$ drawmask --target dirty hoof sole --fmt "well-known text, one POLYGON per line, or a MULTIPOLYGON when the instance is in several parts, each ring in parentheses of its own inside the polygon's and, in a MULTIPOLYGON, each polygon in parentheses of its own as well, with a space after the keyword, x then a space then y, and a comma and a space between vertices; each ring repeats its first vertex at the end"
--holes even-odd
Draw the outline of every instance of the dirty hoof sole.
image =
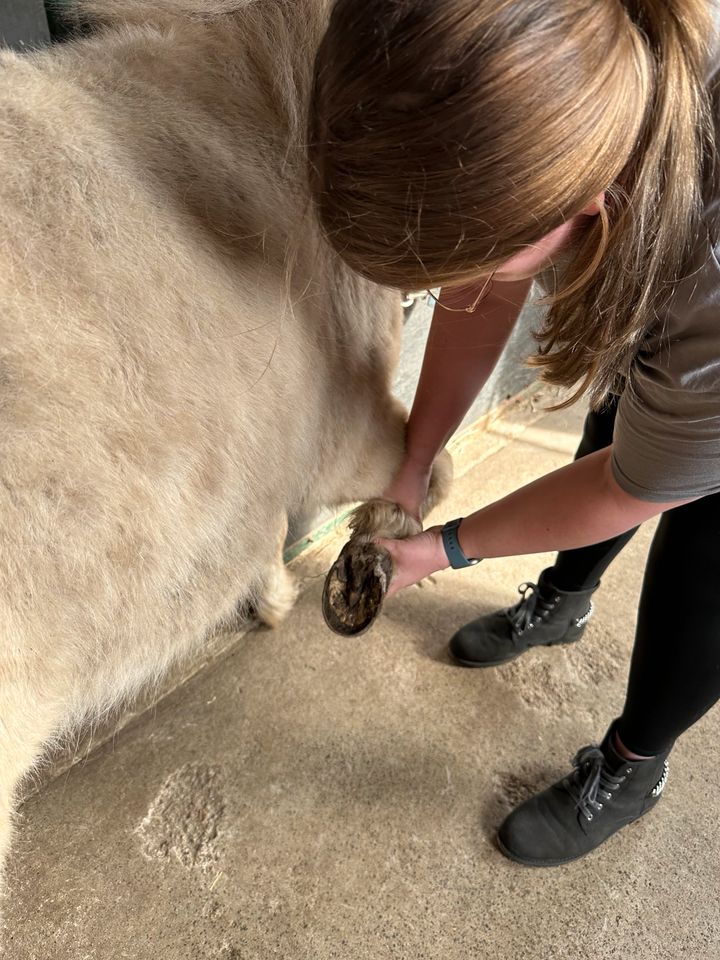
POLYGON ((351 540, 345 546, 326 576, 322 600, 323 617, 330 629, 343 636, 357 636, 366 631, 378 616, 392 576, 392 559, 387 550, 372 543, 355 542, 351 540))

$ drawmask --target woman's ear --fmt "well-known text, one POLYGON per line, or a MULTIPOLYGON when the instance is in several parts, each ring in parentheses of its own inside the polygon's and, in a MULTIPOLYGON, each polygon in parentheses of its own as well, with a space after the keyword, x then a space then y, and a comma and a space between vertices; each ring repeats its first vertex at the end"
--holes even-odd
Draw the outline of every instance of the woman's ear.
POLYGON ((600 210, 605 204, 605 191, 602 191, 596 198, 581 211, 581 215, 596 216, 599 214, 600 210))

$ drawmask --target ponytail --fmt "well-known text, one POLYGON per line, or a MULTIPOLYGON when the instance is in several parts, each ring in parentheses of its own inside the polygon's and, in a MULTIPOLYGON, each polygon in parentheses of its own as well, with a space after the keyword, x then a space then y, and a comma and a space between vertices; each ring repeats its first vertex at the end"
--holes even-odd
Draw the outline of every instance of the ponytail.
POLYGON ((703 174, 713 153, 712 123, 705 84, 708 61, 708 46, 713 24, 708 0, 623 0, 637 68, 649 83, 646 111, 636 146, 607 196, 606 209, 581 244, 562 281, 565 289, 547 299, 552 305, 542 329, 536 335, 542 346, 532 362, 543 368, 545 380, 567 386, 580 384, 572 400, 587 390, 596 406, 627 377, 633 358, 679 277, 697 234, 702 207, 703 174), (601 248, 603 257, 588 278, 586 263, 601 248))
POLYGON ((330 243, 351 266, 375 282, 408 290, 465 283, 487 274, 584 209, 604 190, 606 206, 576 236, 548 302, 552 305, 538 334, 539 350, 534 360, 547 381, 575 389, 574 399, 588 390, 596 406, 627 377, 632 360, 680 274, 699 225, 704 156, 709 155, 711 131, 705 81, 712 22, 709 0, 443 0, 336 0, 316 61, 309 122, 310 179, 319 219, 330 243))

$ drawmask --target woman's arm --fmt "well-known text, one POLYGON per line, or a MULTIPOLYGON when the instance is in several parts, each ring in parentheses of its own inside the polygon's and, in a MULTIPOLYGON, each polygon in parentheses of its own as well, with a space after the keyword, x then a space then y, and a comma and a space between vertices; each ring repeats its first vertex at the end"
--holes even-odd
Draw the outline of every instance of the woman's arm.
POLYGON ((464 307, 471 305, 482 289, 484 282, 441 291, 440 302, 435 307, 416 393, 407 428, 407 457, 428 468, 457 428, 493 369, 507 341, 528 294, 532 280, 513 282, 496 282, 471 314, 464 311, 464 307))
POLYGON ((529 484, 467 517, 460 526, 459 539, 466 556, 495 557, 579 548, 615 537, 654 516, 688 501, 661 503, 640 500, 625 492, 615 481, 611 467, 612 445, 584 457, 529 484))
MULTIPOLYGON (((465 518, 458 531, 460 544, 466 556, 488 558, 577 548, 609 539, 660 513, 690 501, 659 503, 640 500, 625 492, 614 479, 611 468, 612 446, 582 458, 531 483, 465 518)), ((405 541, 379 541, 393 556, 395 572, 389 595, 449 565, 438 526, 405 541)))
POLYGON ((457 428, 493 369, 507 341, 528 294, 532 280, 496 282, 487 295, 471 314, 462 309, 472 304, 483 288, 484 282, 441 291, 439 303, 435 307, 414 402, 407 425, 405 458, 391 484, 384 492, 384 497, 398 503, 414 516, 418 516, 421 503, 425 498, 433 461, 457 428))

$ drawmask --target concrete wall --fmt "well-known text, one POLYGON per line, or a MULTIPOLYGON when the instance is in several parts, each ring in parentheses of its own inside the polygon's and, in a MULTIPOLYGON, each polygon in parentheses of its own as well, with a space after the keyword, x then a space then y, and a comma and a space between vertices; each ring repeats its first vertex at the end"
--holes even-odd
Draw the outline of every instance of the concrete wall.
MULTIPOLYGON (((510 340, 493 373, 465 419, 464 424, 473 422, 525 387, 537 377, 537 372, 525 365, 526 359, 533 353, 536 346, 531 334, 532 329, 537 327, 541 309, 532 305, 532 297, 519 318, 510 340)), ((402 401, 410 407, 414 395, 432 315, 432 307, 424 301, 419 301, 412 309, 405 326, 401 359, 395 383, 395 392, 402 401)))
POLYGON ((18 50, 26 49, 41 45, 49 41, 49 33, 47 19, 42 0, 0 0, 0 46, 11 47, 18 50))

